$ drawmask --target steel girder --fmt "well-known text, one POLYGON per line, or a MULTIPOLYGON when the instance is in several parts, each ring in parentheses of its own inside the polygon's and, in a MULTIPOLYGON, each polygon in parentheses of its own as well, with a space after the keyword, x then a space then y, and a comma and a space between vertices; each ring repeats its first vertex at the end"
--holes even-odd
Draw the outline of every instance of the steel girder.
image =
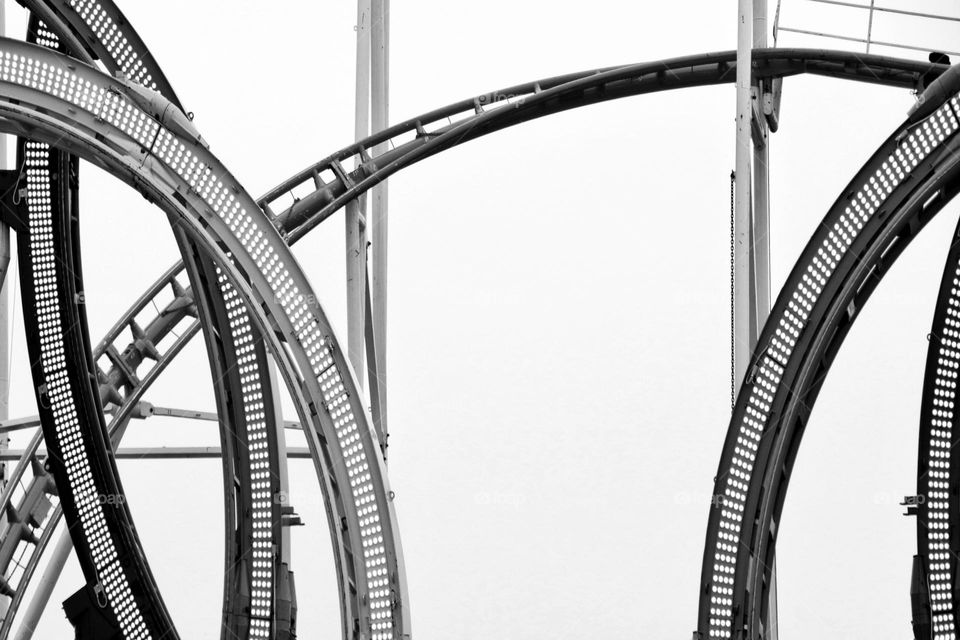
POLYGON ((347 521, 331 524, 350 556, 339 559, 349 588, 356 590, 362 609, 351 618, 361 627, 352 631, 381 639, 409 633, 401 559, 396 540, 396 524, 379 450, 350 372, 327 321, 305 279, 282 240, 257 207, 205 147, 188 122, 163 99, 122 80, 115 80, 63 58, 14 41, 1 41, 4 99, 0 104, 4 130, 56 144, 107 169, 140 190, 177 220, 196 242, 201 244, 245 300, 254 302, 251 308, 300 408, 311 407, 300 415, 320 474, 332 499, 344 501, 347 521))
POLYGON ((851 182, 823 220, 789 276, 767 321, 736 403, 716 479, 703 562, 698 631, 703 639, 762 638, 772 563, 781 513, 792 468, 811 410, 834 357, 862 307, 888 268, 925 224, 960 190, 960 109, 958 69, 953 69, 932 85, 921 98, 921 107, 884 142, 851 182))

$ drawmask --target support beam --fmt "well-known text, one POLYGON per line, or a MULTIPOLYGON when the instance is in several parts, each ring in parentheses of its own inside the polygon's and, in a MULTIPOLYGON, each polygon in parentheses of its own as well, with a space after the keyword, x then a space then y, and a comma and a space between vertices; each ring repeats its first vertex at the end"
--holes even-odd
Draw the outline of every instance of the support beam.
POLYGON ((751 286, 752 226, 751 166, 752 162, 752 60, 754 0, 739 0, 736 99, 735 194, 734 219, 734 276, 733 281, 734 313, 734 365, 735 387, 739 389, 748 368, 752 345, 756 339, 756 331, 753 323, 751 286))
POLYGON ((42 575, 37 585, 34 595, 24 613, 14 640, 30 640, 41 618, 73 548, 72 541, 67 528, 61 526, 53 550, 47 553, 49 559, 42 575))
MULTIPOLYGON (((7 277, 11 260, 11 250, 10 229, 8 225, 0 222, 0 421, 9 419, 10 375, 10 291, 14 284, 13 279, 7 277)), ((7 157, 9 136, 0 134, 0 170, 6 170, 10 168, 7 157)), ((0 37, 6 37, 6 0, 0 0, 0 37)), ((6 487, 7 479, 10 470, 8 463, 4 462, 0 467, 0 490, 6 487)), ((10 439, 8 433, 0 433, 0 453, 8 452, 10 439)), ((0 599, 0 618, 7 616, 8 604, 6 599, 0 599)), ((0 526, 6 526, 6 514, 0 517, 0 526)))
MULTIPOLYGON (((219 459, 222 455, 221 449, 218 445, 209 447, 131 447, 119 449, 114 453, 114 457, 119 460, 140 460, 145 459, 156 460, 161 459, 172 460, 195 459, 219 459)), ((287 459, 311 459, 309 449, 305 447, 289 447, 287 451, 287 459)), ((0 461, 17 461, 25 454, 23 450, 8 449, 0 454, 0 461)), ((38 450, 37 455, 42 458, 47 455, 47 451, 43 448, 38 450)))
MULTIPOLYGON (((377 404, 379 408, 376 412, 380 417, 380 423, 374 425, 384 447, 388 439, 387 416, 386 352, 387 348, 387 298, 388 250, 388 187, 385 181, 373 187, 370 224, 372 263, 371 288, 373 329, 377 346, 376 365, 379 393, 377 398, 371 397, 371 404, 377 404)), ((372 0, 372 20, 371 39, 372 47, 371 70, 371 117, 373 134, 389 127, 389 28, 390 0, 372 0)), ((387 150, 386 145, 379 145, 373 155, 379 155, 387 150)))
MULTIPOLYGON (((770 198, 769 187, 770 131, 767 119, 764 115, 763 100, 764 92, 771 89, 755 77, 751 79, 753 104, 752 109, 754 124, 752 128, 753 143, 753 208, 752 223, 751 300, 752 325, 755 332, 751 339, 750 347, 752 352, 769 314, 771 307, 770 256, 770 198)), ((766 619, 764 624, 765 640, 778 640, 777 568, 775 559, 772 569, 766 619)), ((768 44, 768 0, 753 0, 754 6, 752 45, 754 49, 766 48, 768 44)))
MULTIPOLYGON (((366 195, 347 203, 345 215, 347 308, 347 339, 348 357, 356 375, 360 388, 364 387, 365 358, 364 341, 366 266, 367 262, 366 195)), ((355 139, 359 141, 370 135, 371 29, 371 0, 358 0, 357 7, 356 44, 355 107, 355 139)))

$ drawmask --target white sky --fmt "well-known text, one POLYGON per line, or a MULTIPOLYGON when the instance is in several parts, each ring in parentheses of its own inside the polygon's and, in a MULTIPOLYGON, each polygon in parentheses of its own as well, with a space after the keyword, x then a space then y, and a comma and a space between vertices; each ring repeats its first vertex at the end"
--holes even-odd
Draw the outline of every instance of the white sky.
MULTIPOLYGON (((734 160, 734 89, 732 85, 634 98, 557 115, 475 141, 411 168, 391 180, 391 271, 389 340, 390 466, 406 556, 414 629, 418 638, 687 637, 694 628, 708 501, 729 414, 729 176, 734 160)), ((781 638, 803 637, 828 629, 837 637, 910 637, 909 581, 915 522, 901 515, 900 497, 915 492, 917 426, 926 342, 941 270, 959 210, 954 204, 932 223, 889 274, 851 333, 825 386, 796 464, 778 546, 781 638)), ((154 53, 212 148, 255 196, 352 139, 355 6, 351 2, 167 0, 163 3, 120 3, 154 53)), ((736 47, 736 2, 591 2, 394 2, 392 21, 392 122, 478 93, 560 73, 736 47)), ((855 171, 904 116, 914 98, 905 91, 802 76, 785 81, 781 131, 772 137, 773 273, 777 290, 820 219, 855 171)), ((123 479, 146 552, 183 638, 218 638, 222 585, 222 482, 218 461, 120 463, 123 479)), ((178 257, 164 217, 129 189, 87 165, 82 172, 84 263, 91 334, 96 341, 142 290, 178 257)), ((293 532, 300 638, 335 638, 340 631, 329 539, 311 462, 292 461, 293 503, 308 525, 293 532)), ((343 335, 343 221, 338 214, 294 249, 343 335)), ((198 339, 147 396, 156 405, 209 409, 214 405, 202 343, 198 339)), ((782 25, 863 37, 865 13, 784 0, 782 25)), ((215 425, 157 418, 131 426, 128 445, 217 445, 215 425)), ((884 17, 875 23, 875 39, 960 49, 960 25, 896 24, 884 17)), ((35 413, 20 318, 15 327, 13 416, 35 413)), ((72 560, 35 638, 62 638, 71 633, 58 604, 81 584, 72 560)), ((780 46, 855 46, 783 33, 780 46)), ((955 2, 916 0, 913 9, 957 13, 955 2)))

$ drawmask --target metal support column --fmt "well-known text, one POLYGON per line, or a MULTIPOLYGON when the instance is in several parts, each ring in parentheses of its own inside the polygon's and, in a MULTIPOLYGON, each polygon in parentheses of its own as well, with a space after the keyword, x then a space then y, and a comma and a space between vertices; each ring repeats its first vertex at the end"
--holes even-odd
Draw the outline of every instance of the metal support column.
MULTIPOLYGON (((770 275, 770 201, 769 186, 770 130, 764 114, 762 101, 765 89, 758 80, 753 79, 753 122, 753 223, 752 291, 754 298, 752 309, 755 315, 755 333, 751 342, 751 352, 756 345, 756 341, 767 319, 772 305, 770 275)), ((775 558, 771 573, 771 580, 765 629, 766 640, 778 640, 777 566, 775 558)), ((753 48, 766 48, 768 44, 768 0, 754 0, 753 48)))
MULTIPOLYGON (((379 409, 373 413, 380 415, 380 423, 375 426, 381 438, 381 445, 385 450, 388 436, 387 421, 387 387, 386 383, 387 315, 388 229, 388 190, 386 181, 374 187, 371 195, 372 203, 370 224, 371 244, 371 286, 373 331, 377 348, 374 362, 379 391, 378 398, 371 398, 371 403, 377 404, 379 409)), ((384 129, 389 125, 389 29, 390 0, 372 0, 372 20, 371 39, 372 47, 371 70, 371 117, 373 134, 384 129)), ((375 148, 375 155, 386 152, 386 144, 375 148)))
MULTIPOLYGON (((735 383, 738 389, 750 365, 750 359, 771 307, 770 266, 769 183, 769 128, 763 113, 763 88, 752 75, 752 49, 766 47, 768 43, 768 23, 767 0, 739 0, 737 66, 736 167, 734 233, 734 361, 735 383)), ((776 569, 774 565, 765 629, 765 640, 776 640, 778 636, 776 589, 776 569)))
MULTIPOLYGON (((0 222, 0 421, 9 420, 10 371, 10 312, 9 308, 10 290, 14 283, 7 277, 11 260, 10 227, 0 222)), ((7 158, 8 148, 8 135, 0 135, 0 171, 11 168, 7 158)), ((0 36, 6 36, 6 0, 0 0, 0 36)), ((0 490, 5 488, 9 471, 9 463, 0 463, 0 490)), ((8 449, 10 440, 9 434, 0 434, 0 451, 8 449)), ((8 606, 5 599, 0 599, 0 617, 6 616, 8 606)), ((6 515, 0 516, 0 526, 6 526, 6 515)))
POLYGON ((752 309, 755 297, 751 289, 752 227, 752 191, 751 186, 753 101, 752 92, 752 60, 754 0, 739 0, 739 10, 736 91, 737 112, 736 117, 734 245, 734 277, 733 281, 734 313, 734 364, 735 386, 739 387, 749 366, 749 358, 757 336, 752 309))
MULTIPOLYGON (((360 387, 364 389, 365 371, 364 338, 367 244, 366 220, 367 214, 366 195, 347 203, 345 215, 346 235, 347 331, 348 358, 353 367, 360 387)), ((371 17, 371 0, 358 0, 356 32, 355 129, 355 139, 360 140, 368 136, 370 127, 371 17)))
POLYGON ((63 525, 61 520, 55 546, 51 551, 47 551, 48 561, 41 577, 36 583, 36 590, 28 606, 24 612, 14 640, 30 640, 40 620, 67 561, 73 549, 72 541, 67 528, 63 525))

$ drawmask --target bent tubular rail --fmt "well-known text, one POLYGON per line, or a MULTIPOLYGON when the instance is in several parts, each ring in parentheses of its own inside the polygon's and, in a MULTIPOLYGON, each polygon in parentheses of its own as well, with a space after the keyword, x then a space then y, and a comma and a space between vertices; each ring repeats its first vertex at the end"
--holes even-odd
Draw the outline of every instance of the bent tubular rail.
MULTIPOLYGON (((727 52, 560 76, 484 94, 414 118, 342 150, 284 182, 259 201, 274 216, 274 222, 293 242, 335 211, 341 205, 390 174, 428 156, 484 134, 545 115, 606 100, 669 89, 732 82, 735 77, 735 53, 727 52), (344 167, 353 159, 361 168, 348 172, 344 167), (379 148, 387 148, 387 153, 376 155, 379 148)), ((112 348, 121 357, 121 363, 114 365, 102 381, 101 391, 122 406, 117 418, 133 410, 143 393, 181 348, 199 330, 199 322, 188 324, 196 315, 191 291, 174 277, 183 270, 178 265, 152 289, 101 343, 101 353, 112 348), (134 327, 133 320, 168 288, 173 291, 173 302, 158 305, 164 310, 142 329, 147 341, 136 335, 127 347, 120 342, 122 329, 134 327), (144 345, 156 345, 179 329, 174 346, 160 355, 146 376, 135 375, 147 357, 144 345)), ((806 50, 772 50, 754 52, 758 76, 768 78, 810 73, 914 89, 922 87, 922 78, 932 70, 943 71, 941 66, 874 56, 853 56, 847 53, 806 50)), ((79 42, 88 40, 76 19, 65 18, 66 8, 79 4, 78 2, 28 2, 39 10, 49 4, 59 10, 43 9, 52 18, 70 26, 69 33, 79 42)), ((26 457, 20 466, 29 465, 26 457)))
MULTIPOLYGON (((220 413, 221 450, 238 452, 223 456, 225 487, 225 596, 223 635, 231 637, 265 637, 276 624, 277 637, 286 637, 295 621, 295 604, 291 600, 287 553, 283 544, 280 496, 286 495, 285 475, 270 472, 275 466, 264 467, 257 459, 277 461, 281 435, 277 413, 271 410, 273 400, 268 365, 257 328, 247 321, 241 305, 235 305, 227 322, 226 300, 232 295, 228 284, 214 278, 203 281, 219 293, 211 296, 201 287, 208 330, 205 334, 214 375, 214 388, 220 413), (269 488, 270 501, 253 501, 254 487, 269 488), (247 344, 244 357, 236 354, 239 343, 247 344), (255 440, 257 455, 250 456, 248 444, 255 440), (254 526, 269 536, 255 535, 254 526)), ((115 444, 123 434, 130 413, 147 387, 195 332, 189 328, 184 336, 176 336, 175 328, 185 319, 197 316, 197 305, 178 279, 180 269, 172 271, 147 293, 94 352, 94 361, 102 359, 110 365, 108 372, 97 368, 102 403, 116 406, 109 431, 115 444), (156 298, 170 286, 174 300, 144 330, 136 321, 136 314, 148 303, 156 304, 156 298), (113 343, 123 330, 128 330, 134 340, 122 353, 113 343), (157 361, 141 382, 137 369, 147 359, 157 361), (169 333, 177 338, 167 348, 159 344, 169 333)), ((82 41, 87 45, 71 52, 83 60, 88 53, 98 56, 109 71, 122 74, 175 100, 175 95, 158 66, 122 14, 111 2, 48 0, 28 3, 33 10, 28 37, 51 48, 66 49, 61 43, 82 41), (53 22, 50 26, 37 20, 38 12, 53 22)), ((15 587, 2 591, 11 598, 0 627, 0 637, 7 637, 29 580, 62 513, 57 506, 46 519, 38 518, 36 524, 46 535, 25 539, 36 544, 23 565, 23 575, 15 587)), ((36 452, 39 441, 33 441, 16 473, 23 478, 28 463, 33 476, 25 496, 40 495, 34 487, 50 485, 49 478, 36 472, 36 452)), ((194 251, 184 234, 175 234, 184 254, 194 251)), ((6 576, 10 563, 6 555, 0 555, 1 574, 6 576)), ((4 530, 4 539, 19 535, 18 525, 4 530)), ((13 494, 5 492, 2 508, 9 510, 13 494)), ((200 280, 194 267, 189 269, 190 280, 200 280)))
POLYGON ((917 559, 914 565, 920 589, 912 598, 913 618, 916 637, 956 640, 957 623, 960 618, 960 588, 958 584, 958 561, 956 552, 960 545, 960 458, 954 452, 960 432, 960 384, 960 260, 960 226, 958 226, 945 264, 930 334, 923 385, 919 437, 917 494, 913 504, 917 518, 917 559))
POLYGON ((764 637, 763 623, 782 508, 790 476, 808 418, 833 359, 866 300, 893 262, 925 224, 960 190, 960 99, 950 94, 938 102, 926 101, 924 119, 915 113, 884 142, 847 187, 821 223, 788 278, 767 321, 737 399, 718 469, 704 553, 698 627, 701 638, 717 639, 764 637))
POLYGON ((343 559, 348 584, 358 592, 361 608, 351 619, 358 626, 352 632, 383 640, 410 634, 402 562, 397 544, 396 520, 380 453, 352 375, 331 328, 306 279, 282 239, 257 206, 184 121, 169 110, 166 101, 153 94, 145 101, 142 88, 75 64, 67 58, 14 41, 0 40, 0 81, 5 97, 0 100, 3 130, 53 144, 98 164, 140 191, 178 221, 196 243, 210 255, 248 305, 296 401, 320 475, 334 499, 343 501, 347 518, 336 531, 350 555, 343 559))
POLYGON ((98 634, 121 634, 125 638, 144 640, 157 637, 177 637, 141 548, 126 501, 116 499, 123 496, 95 386, 82 293, 84 289, 80 268, 77 197, 77 159, 52 150, 45 143, 22 140, 18 152, 18 162, 26 177, 27 226, 17 234, 25 328, 41 424, 48 453, 44 466, 54 475, 61 507, 69 522, 76 555, 87 584, 64 605, 68 617, 77 627, 81 639, 99 627, 98 634))
MULTIPOLYGON (((602 101, 665 90, 733 82, 735 78, 735 52, 722 52, 565 75, 509 87, 470 98, 403 122, 338 151, 281 183, 257 201, 270 216, 291 245, 355 197, 390 175, 422 159, 472 139, 529 120, 602 101), (351 161, 360 164, 354 171, 345 170, 351 161), (388 150, 383 154, 374 155, 378 146, 388 150)), ((806 73, 910 89, 922 88, 923 77, 945 71, 947 66, 872 55, 856 56, 847 52, 795 49, 756 50, 754 58, 760 78, 773 78, 806 73)))
MULTIPOLYGON (((117 499, 124 494, 110 448, 91 355, 85 310, 79 240, 78 160, 42 142, 19 139, 16 165, 20 167, 24 210, 16 226, 25 329, 41 425, 48 452, 44 466, 55 479, 61 509, 73 525, 70 532, 86 584, 63 606, 79 637, 116 634, 126 638, 177 637, 142 550, 126 500, 117 499)), ((61 49, 58 38, 33 16, 28 37, 52 49, 61 49)), ((54 528, 36 516, 33 524, 54 528)), ((40 550, 39 539, 24 538, 40 550)), ((15 600, 24 590, 5 593, 15 600)), ((19 523, 14 522, 5 534, 13 533, 19 523)))
MULTIPOLYGON (((276 212, 275 223, 293 243, 351 200, 397 171, 446 149, 511 126, 570 109, 626 97, 667 90, 730 83, 736 79, 736 52, 697 55, 564 76, 512 87, 465 100, 399 124, 338 151, 280 184, 259 201, 267 214, 276 212), (348 173, 345 168, 352 160, 358 168, 348 173), (374 155, 377 147, 387 149, 383 154, 374 155)), ((795 49, 764 49, 753 52, 758 78, 778 78, 805 73, 920 90, 925 76, 946 70, 946 66, 871 55, 859 56, 847 52, 795 49)))

